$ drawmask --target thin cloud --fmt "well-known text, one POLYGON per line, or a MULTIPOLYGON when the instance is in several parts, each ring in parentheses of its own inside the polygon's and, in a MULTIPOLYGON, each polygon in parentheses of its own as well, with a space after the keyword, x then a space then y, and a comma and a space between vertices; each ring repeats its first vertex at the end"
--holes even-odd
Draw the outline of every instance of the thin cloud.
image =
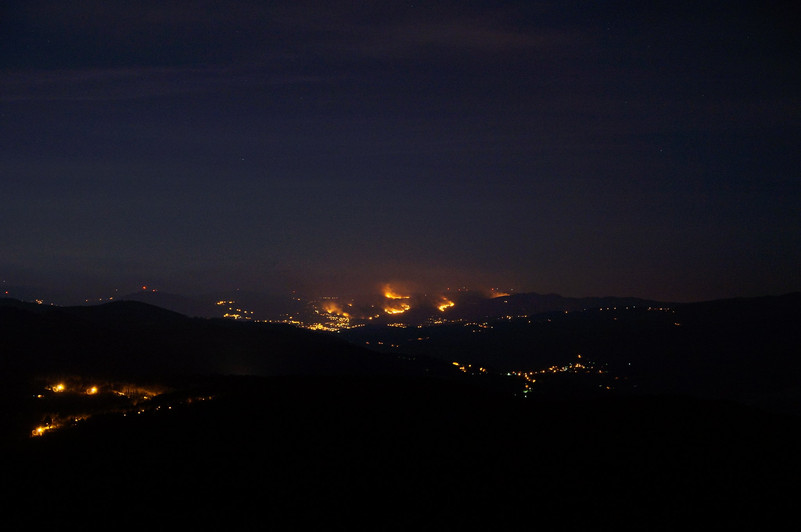
POLYGON ((436 47, 446 49, 493 52, 505 52, 519 50, 536 50, 551 49, 572 44, 576 41, 576 36, 560 30, 541 29, 535 33, 503 28, 472 21, 452 20, 439 23, 431 23, 421 26, 397 26, 390 34, 397 49, 427 47, 436 47))
POLYGON ((207 67, 141 67, 91 68, 0 72, 0 84, 3 88, 0 101, 64 100, 79 101, 127 100, 168 95, 210 92, 238 87, 253 87, 273 85, 291 85, 323 82, 325 78, 308 75, 274 74, 263 68, 249 67, 229 67, 211 66, 207 67))

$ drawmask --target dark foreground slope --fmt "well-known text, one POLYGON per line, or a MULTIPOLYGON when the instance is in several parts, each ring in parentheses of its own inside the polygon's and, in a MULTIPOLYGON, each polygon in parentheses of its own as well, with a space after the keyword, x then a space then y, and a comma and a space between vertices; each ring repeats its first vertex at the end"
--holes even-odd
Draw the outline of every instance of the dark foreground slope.
POLYGON ((239 378, 211 380, 202 391, 214 399, 139 416, 98 418, 71 430, 14 444, 3 452, 2 475, 13 494, 5 499, 7 524, 17 519, 31 523, 162 528, 171 524, 184 529, 296 529, 308 522, 329 530, 362 527, 377 530, 442 530, 477 524, 482 529, 633 528, 648 530, 689 528, 701 521, 717 526, 771 529, 795 507, 795 482, 799 472, 797 419, 766 414, 730 404, 663 397, 612 398, 592 401, 522 400, 476 388, 459 381, 423 378, 349 377, 239 378))
MULTIPOLYGON (((0 413, 13 419, 23 404, 38 405, 55 397, 20 399, 27 378, 44 373, 90 373, 118 378, 168 377, 182 384, 163 394, 118 410, 110 409, 39 438, 16 437, 0 439, 0 477, 4 481, 3 521, 8 529, 56 527, 179 529, 297 529, 310 522, 323 529, 440 530, 477 525, 480 529, 685 529, 703 522, 716 528, 774 529, 796 509, 795 483, 801 472, 799 418, 730 402, 644 394, 583 398, 533 393, 523 397, 481 385, 485 378, 446 374, 437 364, 359 349, 329 336, 291 329, 213 320, 196 320, 139 303, 61 309, 7 302, 0 306, 0 355, 4 385, 0 413)), ((662 322, 635 341, 675 339, 675 346, 694 346, 707 328, 710 311, 699 307, 698 319, 684 315, 679 337, 661 336, 662 322)), ((739 317, 722 320, 723 336, 740 333, 740 325, 754 318, 737 311, 739 317)), ((619 319, 602 327, 616 333, 608 353, 620 352, 629 336, 618 330, 619 319)), ((693 362, 708 351, 702 345, 682 360, 693 362)), ((75 401, 102 399, 103 393, 86 397, 77 391, 75 401)), ((674 360, 672 348, 661 353, 658 361, 674 360)))
POLYGON ((181 390, 214 376, 226 375, 295 376, 384 376, 452 374, 456 369, 440 361, 378 353, 348 343, 330 334, 313 332, 284 325, 236 322, 231 320, 191 318, 140 302, 120 302, 84 307, 53 307, 0 298, 0 441, 27 437, 37 426, 50 430, 99 413, 129 408, 142 396, 165 390, 181 390), (59 382, 64 388, 64 393, 53 393, 53 388, 59 382), (93 394, 86 393, 91 387, 97 391, 93 394))

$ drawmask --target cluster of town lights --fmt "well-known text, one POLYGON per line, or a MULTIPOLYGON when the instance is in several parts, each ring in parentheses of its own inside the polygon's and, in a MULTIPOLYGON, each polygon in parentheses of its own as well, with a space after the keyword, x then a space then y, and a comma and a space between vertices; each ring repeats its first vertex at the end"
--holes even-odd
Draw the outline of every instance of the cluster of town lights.
MULTIPOLYGON (((130 405, 135 405, 161 394, 164 390, 149 387, 145 388, 135 384, 115 384, 105 383, 102 387, 105 393, 126 397, 131 401, 130 405)), ((47 422, 36 426, 31 432, 31 437, 42 436, 51 431, 73 425, 88 418, 91 414, 84 413, 79 415, 52 415, 47 418, 47 422)), ((86 386, 79 384, 63 382, 58 382, 44 386, 45 390, 57 395, 69 394, 91 396, 99 396, 101 392, 101 386, 95 385, 86 386)), ((105 411, 101 403, 99 409, 94 409, 96 413, 105 411)), ((36 398, 43 399, 45 395, 37 393, 36 398)))
MULTIPOLYGON (((525 382, 523 392, 524 394, 532 391, 532 385, 537 382, 535 376, 540 375, 561 373, 584 374, 594 374, 603 375, 608 373, 605 369, 599 368, 592 362, 582 361, 582 354, 576 354, 577 361, 560 366, 551 366, 545 369, 530 371, 511 371, 506 373, 507 376, 522 378, 525 382)), ((473 365, 468 363, 452 362, 454 366, 464 373, 475 375, 488 373, 487 369, 483 367, 473 365)), ((613 387, 606 385, 598 385, 606 390, 611 390, 613 387)))

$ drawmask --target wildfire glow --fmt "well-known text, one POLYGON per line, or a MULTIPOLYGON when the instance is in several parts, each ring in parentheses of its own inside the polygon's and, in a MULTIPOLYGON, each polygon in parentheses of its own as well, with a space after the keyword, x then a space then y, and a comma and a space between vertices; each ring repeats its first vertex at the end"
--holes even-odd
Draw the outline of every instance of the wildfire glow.
POLYGON ((383 294, 385 298, 390 299, 396 300, 405 299, 410 299, 410 295, 404 295, 400 293, 395 290, 388 284, 384 286, 383 294))
POLYGON ((496 289, 491 289, 490 292, 490 297, 492 298, 505 297, 511 295, 510 293, 506 292, 499 291, 496 289))
POLYGON ((35 437, 44 435, 47 431, 57 428, 57 426, 53 425, 43 425, 37 427, 33 429, 31 435, 35 437))
POLYGON ((404 301, 410 299, 411 295, 406 295, 394 289, 389 284, 384 285, 383 292, 384 297, 388 300, 382 309, 388 314, 392 315, 401 314, 407 311, 411 308, 410 304, 404 301))
POLYGON ((335 302, 331 301, 326 301, 322 307, 324 311, 330 314, 346 317, 350 317, 350 314, 343 309, 342 306, 335 302))
POLYGON ((400 314, 408 311, 411 307, 409 304, 401 302, 397 303, 389 303, 384 307, 384 311, 388 314, 400 314))
POLYGON ((439 311, 443 312, 447 309, 452 307, 456 305, 455 304, 454 302, 448 299, 443 297, 441 302, 440 303, 437 307, 439 311))

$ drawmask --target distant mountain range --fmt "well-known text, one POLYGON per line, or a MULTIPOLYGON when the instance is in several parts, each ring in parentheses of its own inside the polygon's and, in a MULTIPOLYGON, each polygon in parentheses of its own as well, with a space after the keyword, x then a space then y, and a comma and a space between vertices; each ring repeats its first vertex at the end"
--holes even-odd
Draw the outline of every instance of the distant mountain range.
MULTIPOLYGON (((524 295, 507 300, 518 310, 498 316, 506 298, 476 303, 485 310, 483 320, 403 328, 369 326, 340 331, 343 337, 389 353, 401 352, 417 356, 430 356, 486 369, 497 374, 512 372, 541 372, 553 367, 563 368, 579 362, 596 364, 598 371, 607 371, 612 383, 599 378, 585 383, 590 389, 609 386, 618 392, 683 394, 733 400, 801 411, 801 293, 779 296, 733 299, 675 305, 619 298, 591 298, 585 299, 553 298, 524 295), (524 308, 553 309, 546 312, 521 313, 524 308)), ((531 374, 537 381, 531 392, 545 391, 549 393, 573 390, 579 377, 531 374)))
MULTIPOLYGON (((801 410, 801 293, 780 296, 734 299, 670 306, 634 298, 565 298, 554 295, 524 294, 491 299, 462 300, 457 306, 467 316, 481 316, 482 322, 452 322, 441 325, 390 327, 379 324, 327 334, 286 325, 214 318, 193 318, 167 309, 136 301, 119 301, 91 306, 60 307, 5 299, 0 300, 0 371, 5 375, 32 375, 43 372, 84 373, 110 376, 153 375, 453 375, 455 362, 484 367, 497 374, 518 371, 530 372, 573 363, 579 354, 621 380, 612 387, 617 391, 687 394, 789 406, 801 410)), ((540 376, 537 390, 544 390, 547 378, 540 376)))
MULTIPOLYGON (((418 361, 374 352, 351 344, 340 338, 280 324, 246 323, 223 319, 190 318, 176 312, 140 302, 120 301, 91 306, 60 307, 30 303, 0 298, 0 371, 5 375, 32 375, 38 373, 76 373, 112 377, 235 374, 263 375, 422 374, 435 369, 418 361)), ((434 366, 446 366, 434 360, 434 366)))
MULTIPOLYGON (((589 308, 668 305, 670 303, 631 297, 593 297, 575 298, 552 294, 524 293, 490 298, 482 292, 469 291, 462 293, 449 294, 455 305, 442 312, 436 308, 438 299, 419 294, 408 296, 413 303, 412 308, 401 315, 387 315, 379 310, 378 322, 402 321, 409 324, 421 324, 437 318, 446 318, 450 320, 483 320, 508 315, 526 315, 557 311, 575 311, 589 308)), ((211 296, 191 297, 150 290, 142 290, 116 298, 120 300, 140 301, 175 311, 188 316, 205 317, 221 317, 224 310, 215 304, 218 298, 211 296)), ((255 311, 255 319, 277 320, 289 315, 305 317, 308 321, 318 318, 317 311, 321 310, 309 304, 300 304, 297 299, 249 293, 231 295, 239 304, 255 311)), ((381 308, 381 297, 367 295, 350 299, 364 316, 372 314, 370 308, 381 308)), ((358 322, 358 309, 355 316, 358 322)))
POLYGON ((580 298, 566 297, 556 294, 522 293, 489 298, 472 295, 464 298, 447 313, 448 317, 474 320, 479 319, 490 319, 508 315, 521 316, 559 311, 576 311, 588 309, 624 307, 641 307, 669 305, 669 303, 630 297, 586 297, 580 298))
MULTIPOLYGON (((556 311, 571 311, 603 307, 665 305, 670 303, 631 297, 566 297, 556 294, 520 293, 492 297, 483 292, 468 290, 448 292, 444 295, 410 294, 407 299, 412 303, 410 310, 400 315, 389 315, 383 312, 382 306, 385 301, 380 294, 372 294, 340 299, 352 303, 351 317, 358 321, 360 317, 374 316, 377 310, 377 322, 401 321, 411 324, 423 324, 434 319, 445 318, 449 320, 482 320, 508 315, 526 315, 556 311), (436 308, 446 296, 454 305, 443 311, 436 308)), ((91 305, 112 301, 138 301, 170 310, 191 317, 222 317, 228 308, 217 304, 221 300, 232 301, 252 312, 252 318, 259 320, 278 321, 288 316, 299 317, 310 322, 320 318, 322 300, 338 298, 313 298, 239 291, 226 294, 204 294, 184 295, 147 288, 109 298, 84 300, 80 303, 91 305)), ((11 287, 6 297, 29 301, 39 300, 48 305, 52 300, 42 295, 43 291, 28 287, 11 287)), ((53 300, 60 301, 68 299, 54 296, 53 300)))

